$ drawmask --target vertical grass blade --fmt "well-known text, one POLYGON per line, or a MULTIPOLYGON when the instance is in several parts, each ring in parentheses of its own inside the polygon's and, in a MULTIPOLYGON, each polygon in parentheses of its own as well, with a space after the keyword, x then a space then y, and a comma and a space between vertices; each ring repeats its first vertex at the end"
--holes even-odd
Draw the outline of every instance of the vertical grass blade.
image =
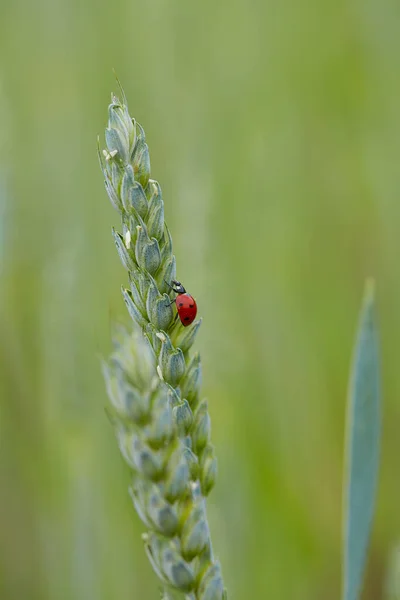
POLYGON ((385 583, 384 598, 387 600, 400 600, 400 546, 398 542, 397 544, 391 551, 388 558, 388 562, 385 583))
POLYGON ((344 529, 343 552, 343 587, 342 600, 357 600, 360 594, 374 509, 379 459, 380 431, 380 374, 378 340, 378 335, 375 315, 374 286, 371 280, 366 287, 355 348, 348 395, 347 436, 345 454, 344 493, 344 510, 343 519, 344 529))

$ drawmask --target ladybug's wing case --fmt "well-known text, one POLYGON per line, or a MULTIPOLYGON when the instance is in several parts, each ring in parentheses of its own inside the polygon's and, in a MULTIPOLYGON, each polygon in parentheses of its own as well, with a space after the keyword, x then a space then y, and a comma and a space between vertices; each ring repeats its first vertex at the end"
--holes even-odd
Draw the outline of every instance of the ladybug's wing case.
POLYGON ((197 306, 195 301, 193 297, 189 294, 185 293, 177 296, 176 301, 176 305, 179 317, 183 325, 186 326, 190 325, 194 320, 196 316, 197 312, 197 306))

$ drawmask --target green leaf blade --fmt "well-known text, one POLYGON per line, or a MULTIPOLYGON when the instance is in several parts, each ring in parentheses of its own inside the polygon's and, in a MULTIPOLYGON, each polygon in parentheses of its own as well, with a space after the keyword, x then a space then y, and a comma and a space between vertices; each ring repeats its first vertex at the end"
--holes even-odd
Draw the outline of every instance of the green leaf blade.
POLYGON ((374 510, 379 461, 379 454, 381 423, 380 399, 381 395, 379 351, 379 344, 375 313, 374 288, 373 282, 367 282, 361 314, 352 367, 348 399, 347 437, 345 461, 344 496, 343 585, 342 600, 357 600, 360 595, 374 510))

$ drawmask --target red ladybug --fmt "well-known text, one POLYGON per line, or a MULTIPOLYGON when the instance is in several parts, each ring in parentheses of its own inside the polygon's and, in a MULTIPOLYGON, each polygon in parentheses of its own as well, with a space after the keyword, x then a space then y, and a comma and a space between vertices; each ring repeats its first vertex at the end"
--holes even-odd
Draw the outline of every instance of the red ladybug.
POLYGON ((178 281, 172 280, 172 285, 166 282, 177 295, 176 298, 169 304, 176 303, 177 311, 182 325, 186 327, 192 323, 196 317, 197 311, 197 306, 195 301, 193 297, 189 294, 186 291, 182 284, 178 281))

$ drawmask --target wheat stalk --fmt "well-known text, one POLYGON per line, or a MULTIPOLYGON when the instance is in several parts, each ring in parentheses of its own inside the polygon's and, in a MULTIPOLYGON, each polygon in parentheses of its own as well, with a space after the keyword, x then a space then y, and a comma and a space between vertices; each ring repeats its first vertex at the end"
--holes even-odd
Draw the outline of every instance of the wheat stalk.
POLYGON ((121 453, 133 472, 130 494, 137 512, 147 529, 143 539, 148 557, 164 588, 164 599, 178 597, 187 600, 226 600, 220 565, 213 553, 206 511, 205 499, 215 483, 217 465, 214 449, 210 442, 210 419, 206 401, 200 399, 201 367, 199 353, 189 354, 202 320, 184 328, 175 316, 168 283, 176 277, 176 261, 172 251, 172 239, 164 220, 164 206, 160 185, 150 177, 150 159, 143 129, 129 114, 125 95, 121 87, 121 100, 112 95, 105 137, 107 149, 98 153, 110 202, 122 217, 122 232, 112 231, 121 262, 128 271, 129 289, 123 287, 122 292, 128 311, 134 322, 133 332, 120 331, 115 341, 115 351, 103 369, 112 408, 111 418, 114 425, 121 453))

